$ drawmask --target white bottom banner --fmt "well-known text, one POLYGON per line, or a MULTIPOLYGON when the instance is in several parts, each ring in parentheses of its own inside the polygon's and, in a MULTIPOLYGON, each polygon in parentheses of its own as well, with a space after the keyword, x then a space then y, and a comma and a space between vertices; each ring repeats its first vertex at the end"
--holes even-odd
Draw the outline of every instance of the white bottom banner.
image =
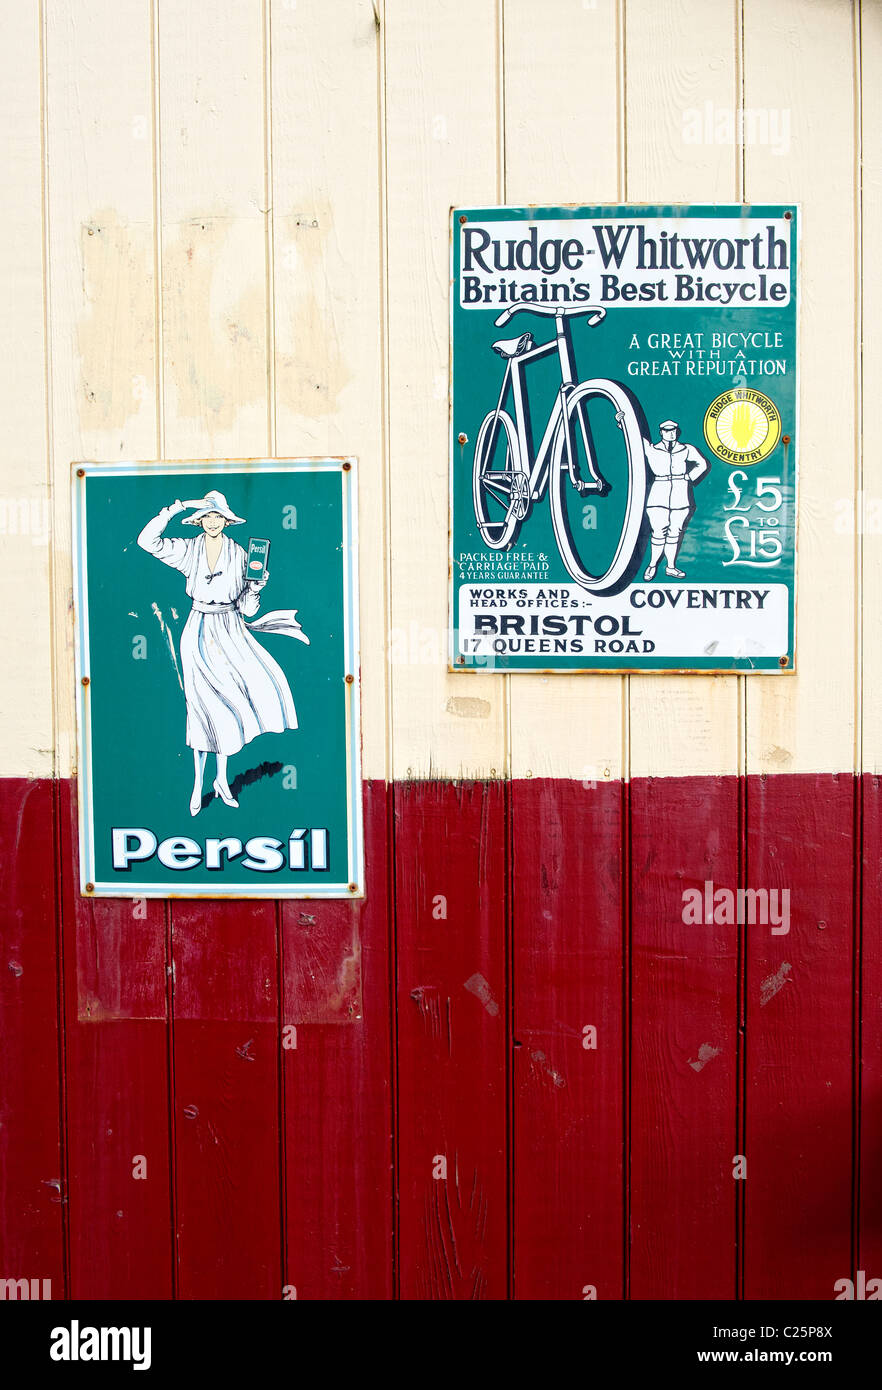
POLYGON ((460 584, 458 592, 457 654, 466 658, 516 656, 536 658, 536 665, 546 665, 545 657, 576 656, 601 666, 609 658, 624 657, 637 666, 639 657, 671 659, 779 657, 788 653, 788 589, 785 584, 711 585, 655 582, 634 584, 614 597, 596 597, 576 585, 520 584, 494 585, 460 584))

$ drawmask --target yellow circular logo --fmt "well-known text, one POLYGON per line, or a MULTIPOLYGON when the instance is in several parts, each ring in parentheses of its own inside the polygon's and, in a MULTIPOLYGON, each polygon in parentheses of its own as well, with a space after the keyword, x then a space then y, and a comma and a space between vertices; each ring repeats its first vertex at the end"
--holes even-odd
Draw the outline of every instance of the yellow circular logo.
POLYGON ((704 432, 707 443, 717 457, 732 465, 752 464, 764 460, 774 450, 781 436, 781 417, 773 402, 764 394, 751 388, 734 388, 719 395, 710 405, 704 418, 704 432))

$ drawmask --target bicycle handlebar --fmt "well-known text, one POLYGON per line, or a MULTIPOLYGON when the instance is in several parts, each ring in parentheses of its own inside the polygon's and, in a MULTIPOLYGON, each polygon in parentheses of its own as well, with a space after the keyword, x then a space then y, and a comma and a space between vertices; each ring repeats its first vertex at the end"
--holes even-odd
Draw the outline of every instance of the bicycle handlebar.
POLYGON ((589 326, 596 326, 605 318, 606 310, 600 306, 592 305, 583 305, 568 307, 560 305, 544 305, 529 301, 522 300, 514 303, 500 314, 495 321, 496 326, 502 326, 508 322, 512 316, 519 312, 529 312, 540 315, 549 316, 572 316, 586 314, 593 315, 589 320, 589 326))

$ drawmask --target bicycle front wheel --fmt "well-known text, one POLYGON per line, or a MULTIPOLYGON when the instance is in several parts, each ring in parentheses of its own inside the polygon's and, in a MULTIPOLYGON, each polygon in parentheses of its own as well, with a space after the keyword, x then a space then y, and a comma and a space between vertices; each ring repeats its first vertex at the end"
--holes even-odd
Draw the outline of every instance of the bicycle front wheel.
POLYGON ((502 549, 513 541, 527 512, 530 502, 529 478, 522 468, 516 428, 509 414, 501 409, 489 413, 482 422, 477 438, 473 468, 473 498, 476 518, 483 542, 491 548, 502 549))
POLYGON ((642 424, 631 391, 618 383, 601 378, 580 383, 567 399, 566 424, 562 419, 554 439, 550 469, 550 506, 558 548, 567 571, 580 586, 594 593, 608 592, 625 582, 635 563, 643 523, 647 483, 642 424), (604 474, 599 471, 594 440, 605 436, 605 447, 611 453, 617 441, 619 458, 612 458, 604 474), (621 416, 621 434, 615 424, 615 413, 621 416), (604 525, 597 525, 597 513, 602 509, 604 525), (610 486, 609 475, 614 467, 616 473, 610 486), (604 408, 603 402, 613 406, 613 413, 604 408), (593 427, 588 412, 595 414, 593 427))

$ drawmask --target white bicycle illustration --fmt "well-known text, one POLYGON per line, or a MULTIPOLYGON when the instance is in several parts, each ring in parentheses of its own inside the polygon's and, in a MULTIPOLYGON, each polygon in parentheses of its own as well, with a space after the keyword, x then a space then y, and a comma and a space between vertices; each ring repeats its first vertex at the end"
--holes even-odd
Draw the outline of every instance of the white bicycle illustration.
POLYGON ((477 436, 473 468, 473 498, 477 524, 484 542, 493 549, 505 549, 513 543, 534 502, 541 500, 550 486, 550 507, 556 543, 567 571, 580 586, 594 593, 607 593, 628 580, 635 567, 643 523, 647 486, 644 440, 647 431, 638 399, 621 383, 600 377, 576 382, 569 319, 587 314, 589 328, 601 324, 607 311, 598 305, 546 306, 521 299, 502 312, 494 322, 503 327, 515 314, 527 312, 555 319, 555 339, 536 345, 530 332, 492 343, 493 350, 505 359, 506 367, 496 407, 484 417, 477 436), (573 495, 605 497, 612 489, 600 470, 586 406, 595 398, 613 405, 626 447, 627 488, 618 543, 606 569, 598 558, 598 532, 572 523, 568 505, 573 495), (557 351, 561 378, 538 449, 533 448, 524 366, 557 351), (504 408, 510 387, 514 416, 504 408))

